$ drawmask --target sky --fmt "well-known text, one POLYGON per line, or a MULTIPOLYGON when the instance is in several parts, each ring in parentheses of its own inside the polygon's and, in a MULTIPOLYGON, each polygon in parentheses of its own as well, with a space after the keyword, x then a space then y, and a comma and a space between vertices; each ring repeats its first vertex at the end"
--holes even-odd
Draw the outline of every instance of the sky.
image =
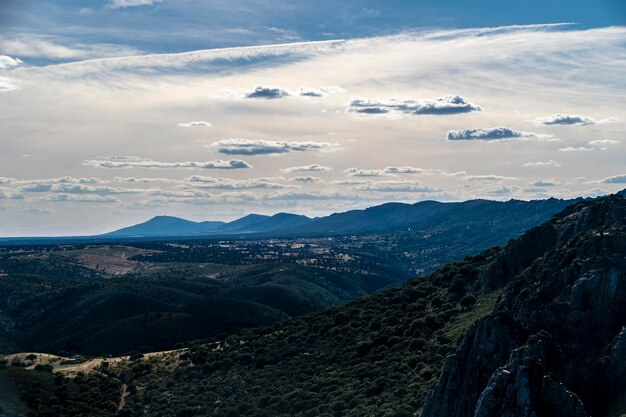
POLYGON ((410 203, 424 200, 457 201, 483 197, 494 200, 591 197, 626 189, 626 3, 620 0, 530 2, 488 1, 227 1, 161 0, 41 1, 0 0, 0 236, 92 235, 143 221, 157 215, 173 215, 194 220, 231 220, 249 213, 290 212, 316 216, 394 201, 410 203))

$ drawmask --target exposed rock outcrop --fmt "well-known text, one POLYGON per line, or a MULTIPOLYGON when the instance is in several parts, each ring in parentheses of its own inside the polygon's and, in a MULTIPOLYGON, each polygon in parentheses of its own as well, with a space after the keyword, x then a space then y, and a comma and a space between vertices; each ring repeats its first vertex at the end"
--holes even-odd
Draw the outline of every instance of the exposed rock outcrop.
POLYGON ((626 410, 626 268, 626 198, 616 195, 572 206, 548 222, 529 231, 519 239, 508 244, 503 254, 487 268, 475 291, 504 287, 503 293, 490 315, 477 323, 467 332, 455 355, 448 358, 436 387, 429 395, 422 409, 421 417, 544 417, 621 416, 626 410))

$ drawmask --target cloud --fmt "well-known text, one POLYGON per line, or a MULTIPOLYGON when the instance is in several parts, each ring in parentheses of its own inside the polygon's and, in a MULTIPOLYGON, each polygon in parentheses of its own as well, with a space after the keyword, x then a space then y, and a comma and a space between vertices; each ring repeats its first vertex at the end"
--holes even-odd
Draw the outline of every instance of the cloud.
POLYGON ((430 174, 454 175, 457 173, 449 173, 443 170, 437 169, 425 169, 416 167, 404 166, 396 167, 398 166, 389 166, 381 169, 359 169, 354 167, 344 170, 344 173, 348 174, 349 177, 374 177, 395 176, 399 174, 430 174))
POLYGON ((536 167, 547 166, 559 167, 562 165, 561 164, 553 160, 548 160, 550 161, 540 161, 528 162, 523 164, 524 167, 529 167, 538 166, 536 167))
POLYGON ((176 126, 184 128, 193 127, 212 127, 214 126, 210 123, 205 121, 191 121, 193 122, 184 123, 180 123, 176 126))
POLYGON ((348 111, 354 113, 375 115, 386 114, 392 112, 397 112, 412 115, 446 115, 464 113, 475 111, 482 111, 481 107, 472 103, 459 95, 450 95, 431 99, 395 99, 383 100, 359 98, 354 98, 349 104, 348 111))
POLYGON ((517 180, 520 178, 515 177, 487 174, 489 175, 465 175, 464 178, 468 181, 502 181, 513 180, 517 180))
POLYGON ((593 146, 610 145, 622 143, 621 142, 620 140, 615 140, 605 139, 603 140, 593 140, 588 142, 589 145, 593 146))
POLYGON ((13 79, 5 77, 0 77, 0 93, 3 93, 13 91, 21 89, 15 84, 13 79))
POLYGON ((110 7, 114 9, 121 8, 144 6, 154 5, 165 0, 111 0, 110 7))
POLYGON ((609 184, 626 184, 626 174, 622 175, 620 175, 608 177, 601 180, 602 183, 609 184))
POLYGON ((52 213, 52 211, 46 208, 29 208, 27 209, 20 210, 24 213, 31 214, 48 214, 52 213))
POLYGON ((202 162, 193 161, 179 162, 161 162, 134 156, 114 156, 101 159, 84 160, 82 165, 103 168, 117 169, 126 168, 136 168, 181 169, 241 169, 252 168, 252 166, 246 162, 241 160, 218 160, 202 162))
POLYGON ((333 170, 333 167, 316 164, 310 164, 312 165, 298 166, 290 167, 279 170, 284 173, 309 172, 328 172, 333 170))
POLYGON ((360 169, 353 167, 343 171, 350 177, 378 177, 389 176, 393 174, 388 173, 383 169, 360 169))
POLYGON ((318 98, 325 97, 331 94, 335 93, 344 92, 345 90, 344 88, 337 86, 325 86, 319 88, 301 87, 298 91, 298 95, 302 97, 318 98))
POLYGON ((139 54, 139 50, 127 46, 115 44, 101 44, 91 43, 87 44, 75 43, 71 39, 46 35, 23 34, 18 36, 4 36, 0 35, 0 49, 5 53, 25 57, 45 58, 53 60, 61 60, 90 58, 127 57, 139 54))
POLYGON ((24 62, 17 58, 13 58, 9 56, 5 55, 0 55, 0 69, 8 69, 19 66, 19 65, 24 64, 22 63, 24 62))
POLYGON ((51 194, 38 199, 38 201, 49 202, 62 202, 85 203, 122 203, 118 198, 111 196, 92 195, 60 194, 51 194))
POLYGON ((277 99, 289 96, 291 95, 289 91, 280 87, 264 86, 259 85, 253 90, 245 93, 244 97, 248 99, 277 99))
POLYGON ((250 189, 279 189, 292 188, 293 186, 278 183, 269 178, 261 178, 242 180, 236 180, 228 178, 220 178, 201 176, 191 176, 184 180, 194 187, 197 188, 220 189, 225 190, 250 189))
POLYGON ((568 146, 570 147, 559 148, 558 151, 563 152, 582 152, 593 151, 594 149, 595 148, 580 146, 581 147, 576 147, 568 146))
POLYGON ((492 140, 512 140, 535 137, 540 135, 530 132, 523 132, 504 127, 493 127, 491 128, 468 129, 458 130, 450 130, 447 134, 446 139, 450 141, 471 140, 491 141, 492 140))
POLYGON ((246 139, 237 138, 233 139, 225 139, 212 143, 211 147, 217 148, 218 152, 229 155, 258 155, 279 154, 291 152, 309 151, 314 152, 332 152, 344 149, 341 145, 337 143, 308 141, 304 142, 288 141, 277 141, 254 139, 246 139))
POLYGON ((536 187, 552 187, 561 186, 562 184, 563 183, 553 180, 538 180, 530 184, 531 186, 536 187))
POLYGON ((293 177, 288 180, 298 182, 305 183, 313 183, 324 182, 321 178, 313 176, 300 176, 296 177, 293 177))
POLYGON ((113 180, 114 182, 123 183, 161 183, 179 182, 181 181, 169 178, 158 177, 148 178, 144 177, 140 178, 132 177, 124 177, 116 176, 113 180))
POLYGON ((574 125, 585 126, 597 124, 610 123, 617 122, 621 120, 619 118, 613 117, 597 120, 589 117, 577 115, 561 114, 556 114, 551 116, 534 120, 536 124, 549 125, 574 125))
POLYGON ((381 192, 409 192, 430 193, 443 191, 441 189, 428 186, 418 181, 398 180, 400 181, 385 181, 371 182, 355 187, 355 190, 368 192, 372 191, 381 192))
POLYGON ((0 191, 0 200, 22 200, 24 197, 21 193, 17 192, 9 191, 0 191))
POLYGON ((73 194, 96 194, 100 195, 111 194, 133 194, 142 193, 144 190, 114 187, 64 183, 51 184, 41 183, 36 183, 19 187, 19 190, 23 192, 39 193, 44 192, 62 193, 73 194))

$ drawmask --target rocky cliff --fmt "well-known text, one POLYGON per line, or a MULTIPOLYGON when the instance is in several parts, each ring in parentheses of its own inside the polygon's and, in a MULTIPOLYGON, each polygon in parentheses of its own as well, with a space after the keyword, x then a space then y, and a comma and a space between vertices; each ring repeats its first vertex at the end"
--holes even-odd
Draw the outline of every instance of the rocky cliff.
POLYGON ((554 416, 572 417, 597 416, 618 417, 626 413, 626 199, 618 194, 593 201, 573 205, 547 223, 533 229, 507 246, 503 254, 490 265, 478 285, 477 291, 505 287, 492 312, 469 329, 455 354, 447 358, 437 386, 428 396, 420 417, 531 417, 554 416))

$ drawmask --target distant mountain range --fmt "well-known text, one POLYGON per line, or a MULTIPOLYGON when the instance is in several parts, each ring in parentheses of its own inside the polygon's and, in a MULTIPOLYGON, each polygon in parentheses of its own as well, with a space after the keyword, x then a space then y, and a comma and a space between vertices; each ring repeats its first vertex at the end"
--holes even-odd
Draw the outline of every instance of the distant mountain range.
POLYGON ((353 210, 318 218, 310 218, 303 215, 280 213, 271 216, 252 214, 230 222, 209 221, 197 222, 169 216, 158 216, 140 224, 124 228, 99 236, 107 238, 185 237, 232 235, 314 236, 368 233, 389 231, 449 222, 455 223, 493 216, 506 217, 513 221, 524 223, 524 219, 537 216, 548 218, 575 200, 560 200, 552 198, 547 200, 536 200, 528 201, 512 200, 505 202, 485 200, 472 200, 463 202, 445 203, 433 201, 425 201, 412 204, 388 203, 361 210, 353 210))

